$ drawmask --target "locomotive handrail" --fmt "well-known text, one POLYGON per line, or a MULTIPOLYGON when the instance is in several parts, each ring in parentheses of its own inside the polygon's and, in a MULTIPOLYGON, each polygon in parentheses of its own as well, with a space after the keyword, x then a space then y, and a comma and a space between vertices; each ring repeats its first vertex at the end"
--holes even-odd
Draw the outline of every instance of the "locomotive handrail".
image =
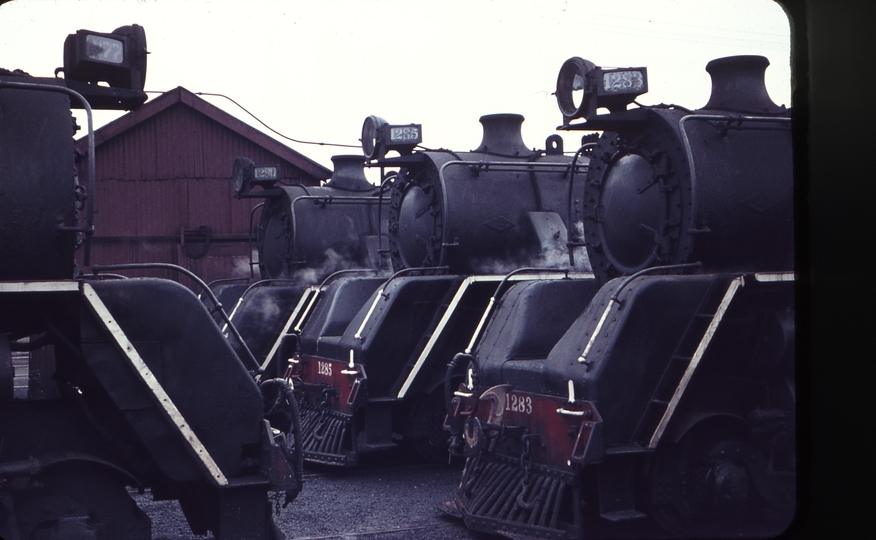
MULTIPOLYGON (((451 160, 442 164, 442 169, 448 166, 457 166, 462 165, 475 166, 479 168, 484 172, 496 171, 501 172, 526 172, 530 171, 532 167, 538 168, 555 169, 559 172, 565 172, 569 170, 571 166, 571 162, 553 162, 549 161, 539 162, 532 161, 520 162, 496 162, 484 160, 451 160)), ((576 167, 587 167, 583 164, 576 167)))
POLYGON ((35 83, 23 83, 8 81, 0 81, 0 87, 15 88, 30 90, 65 93, 79 100, 86 112, 88 135, 87 133, 88 161, 86 215, 86 226, 83 228, 75 226, 58 226, 58 230, 73 232, 82 232, 87 236, 84 248, 84 266, 90 266, 90 255, 91 237, 94 232, 93 218, 94 208, 95 180, 95 148, 93 126, 93 115, 91 107, 86 98, 77 92, 65 86, 60 86, 35 83))
POLYGON ((267 365, 272 357, 279 347, 280 343, 296 319, 298 319, 297 323, 293 329, 294 332, 301 332, 304 321, 315 304, 318 297, 330 280, 334 279, 341 274, 350 273, 377 272, 377 269, 343 269, 335 272, 326 277, 319 286, 309 286, 303 293, 297 305, 293 310, 273 346, 262 365, 262 369, 266 369, 267 365), (307 301, 307 307, 302 313, 301 309, 307 301), (302 316, 298 318, 299 312, 302 316))
POLYGON ((359 273, 372 272, 376 273, 377 269, 369 269, 345 269, 334 272, 325 278, 319 286, 312 286, 307 288, 303 293, 298 303, 290 315, 261 366, 261 370, 265 370, 271 359, 278 349, 284 337, 288 333, 289 329, 298 317, 300 312, 301 316, 292 331, 300 333, 305 319, 309 314, 316 302, 320 294, 331 280, 336 279, 339 275, 347 273, 359 273), (302 312, 301 308, 307 303, 306 309, 302 312))
MULTIPOLYGON (((296 255, 298 245, 297 236, 297 219, 295 211, 295 204, 302 200, 311 200, 324 201, 324 205, 337 203, 342 204, 359 204, 368 202, 382 204, 382 197, 376 198, 373 196, 344 196, 340 197, 329 195, 302 195, 293 200, 290 207, 292 226, 292 251, 290 259, 295 266, 299 265, 296 255)), ((381 233, 379 222, 377 228, 378 239, 381 233)))
POLYGON ((259 261, 254 263, 252 254, 253 254, 252 244, 253 242, 253 231, 252 233, 254 219, 254 215, 256 210, 264 206, 267 202, 262 202, 253 207, 250 213, 250 217, 248 233, 249 260, 250 274, 250 278, 254 278, 254 269, 255 264, 260 264, 261 254, 259 257, 259 261))
MULTIPOLYGON (((453 298, 444 312, 440 320, 420 354, 417 360, 397 394, 400 399, 404 398, 441 336, 449 321, 468 288, 474 283, 495 281, 499 280, 499 276, 493 275, 473 275, 467 277, 459 286, 453 298)), ((531 269, 540 272, 565 272, 568 278, 571 270, 554 269, 531 269)), ((531 279, 554 279, 553 277, 542 275, 531 276, 531 279)), ((502 283, 510 279, 512 275, 524 268, 503 277, 502 283)), ((483 324, 487 314, 485 313, 479 325, 477 333, 483 324)), ((470 354, 471 344, 469 348, 464 354, 470 354)), ((583 276, 594 277, 592 273, 583 276)))
POLYGON ((674 270, 699 267, 703 266, 701 262, 651 267, 641 270, 633 274, 623 281, 611 296, 607 305, 599 321, 582 353, 577 359, 579 363, 590 366, 586 357, 592 347, 606 320, 609 312, 614 305, 620 305, 619 297, 620 293, 634 280, 643 275, 659 271, 674 270))
POLYGON ((101 275, 93 274, 83 274, 78 277, 85 279, 108 279, 106 278, 113 279, 130 279, 129 276, 125 276, 120 274, 105 273, 101 275))
POLYGON ((248 359, 254 367, 253 375, 260 375, 262 370, 260 365, 236 328, 231 322, 229 317, 223 308, 218 299, 202 280, 192 272, 180 266, 168 263, 130 263, 126 264, 104 265, 95 265, 91 267, 95 275, 103 270, 113 270, 159 268, 173 270, 184 274, 201 286, 215 306, 229 328, 245 352, 248 359))
POLYGON ((207 287, 211 289, 215 285, 221 283, 226 283, 238 281, 247 281, 251 278, 220 278, 207 283, 207 287))
POLYGON ((226 486, 229 482, 209 452, 192 429, 190 424, 182 414, 159 382, 153 373, 92 286, 85 281, 81 285, 81 293, 86 300, 87 304, 109 332, 111 336, 121 350, 131 366, 156 399, 157 404, 162 408, 191 449, 199 464, 210 477, 213 483, 219 486, 226 486))
MULTIPOLYGON (((309 302, 306 308, 301 314, 301 316, 293 330, 300 333, 306 318, 314 306, 319 296, 328 284, 330 280, 334 279, 341 274, 347 273, 370 272, 377 272, 377 269, 346 269, 334 272, 325 278, 319 286, 310 286, 302 295, 302 297, 289 319, 283 333, 287 331, 293 320, 301 309, 309 294, 313 294, 309 298, 309 302)), ((275 348, 279 346, 279 339, 275 344, 275 348)), ((274 348, 269 355, 273 353, 274 348)))
MULTIPOLYGON (((291 279, 273 278, 275 279, 268 279, 260 280, 250 285, 240 296, 231 312, 228 316, 229 321, 233 318, 236 312, 243 302, 246 295, 255 287, 277 282, 289 282, 293 283, 296 281, 291 279)), ((227 328, 227 322, 221 331, 224 332, 227 328)))
POLYGON ((346 269, 334 272, 325 278, 319 286, 312 286, 307 289, 303 295, 299 305, 293 313, 293 315, 300 310, 301 303, 304 301, 304 297, 309 293, 314 293, 294 329, 295 332, 300 332, 305 319, 315 304, 317 299, 329 282, 341 274, 348 273, 373 272, 377 273, 377 269, 346 269))
POLYGON ((383 235, 381 231, 382 215, 383 195, 386 190, 386 186, 398 178, 398 172, 392 172, 387 176, 384 177, 384 167, 381 165, 381 176, 383 180, 380 186, 378 196, 378 212, 377 216, 378 242, 378 248, 377 252, 379 257, 385 251, 383 248, 383 235))
POLYGON ((312 286, 305 290, 298 304, 291 314, 287 323, 287 330, 289 324, 294 321, 305 302, 308 302, 305 310, 301 313, 301 317, 298 321, 293 330, 295 332, 301 332, 304 321, 315 302, 317 297, 321 292, 320 287, 312 286), (313 295, 309 297, 308 295, 313 295))
POLYGON ((370 317, 375 309, 378 302, 381 297, 388 298, 384 295, 384 291, 392 280, 403 274, 418 271, 429 271, 442 270, 447 271, 450 267, 443 266, 441 267, 422 267, 406 268, 398 271, 388 278, 377 292, 375 296, 374 300, 355 335, 354 338, 361 340, 363 339, 361 334, 370 317))
POLYGON ((692 376, 703 356, 737 291, 740 287, 744 287, 744 276, 740 275, 732 280, 712 318, 689 363, 668 404, 664 413, 647 446, 649 448, 655 448, 660 440, 683 395, 692 376))
POLYGON ((695 165, 692 149, 688 135, 685 128, 686 123, 690 120, 734 121, 739 123, 746 122, 768 122, 773 123, 778 122, 785 123, 789 123, 793 120, 788 117, 778 117, 731 115, 691 114, 682 117, 679 122, 679 126, 686 155, 690 170, 691 194, 691 218, 690 222, 692 231, 698 229, 698 209, 697 184, 695 165))
POLYGON ((337 278, 339 275, 347 273, 365 273, 369 272, 378 273, 378 269, 366 268, 360 268, 358 269, 344 269, 336 271, 329 275, 323 280, 319 286, 320 289, 322 289, 331 281, 337 278))
MULTIPOLYGON (((483 314, 473 334, 468 346, 465 350, 465 354, 470 354, 473 349, 479 335, 490 315, 502 288, 510 279, 518 274, 532 272, 559 273, 561 272, 565 274, 565 278, 568 278, 572 269, 557 269, 535 268, 519 268, 505 275, 490 299, 488 305, 483 314)), ((531 279, 540 279, 536 276, 531 279)))
MULTIPOLYGON (((445 177, 445 170, 452 166, 477 166, 483 168, 484 172, 491 170, 501 172, 529 172, 535 169, 558 169, 557 172, 564 172, 572 169, 572 163, 556 162, 497 162, 481 160, 451 160, 442 164, 439 170, 439 179, 442 197, 442 216, 449 216, 449 205, 445 177)), ((448 245, 448 227, 442 225, 441 238, 441 249, 438 264, 444 266, 446 249, 448 245)))

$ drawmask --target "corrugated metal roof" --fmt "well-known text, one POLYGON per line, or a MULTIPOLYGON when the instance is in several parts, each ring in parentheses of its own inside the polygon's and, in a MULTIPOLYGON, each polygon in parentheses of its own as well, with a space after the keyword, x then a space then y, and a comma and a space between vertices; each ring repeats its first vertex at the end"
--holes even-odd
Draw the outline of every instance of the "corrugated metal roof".
MULTIPOLYGON (((331 177, 331 171, 316 162, 234 117, 182 87, 177 87, 146 103, 137 110, 124 115, 95 131, 95 146, 99 147, 125 132, 144 123, 168 109, 178 105, 199 113, 204 117, 275 155, 301 171, 298 175, 303 179, 309 176, 316 180, 325 180, 331 177)), ((178 115, 162 115, 158 122, 148 127, 154 143, 159 150, 168 150, 177 155, 190 154, 197 146, 197 138, 208 134, 196 130, 178 115)), ((84 152, 88 148, 84 136, 76 142, 78 148, 84 152)), ((197 163, 192 162, 192 174, 198 176, 197 163)), ((207 124, 207 129, 217 129, 218 126, 207 124)), ((215 148, 203 148, 210 153, 215 148)))

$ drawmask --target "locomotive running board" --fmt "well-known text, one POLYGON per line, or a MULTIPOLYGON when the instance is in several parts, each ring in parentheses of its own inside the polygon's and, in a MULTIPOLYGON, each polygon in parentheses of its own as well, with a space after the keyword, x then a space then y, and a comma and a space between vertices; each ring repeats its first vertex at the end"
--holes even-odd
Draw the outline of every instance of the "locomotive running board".
POLYGON ((221 486, 228 486, 228 481, 198 437, 192 430, 187 422, 132 344, 91 285, 84 282, 80 284, 82 294, 97 317, 108 331, 122 352, 144 384, 149 388, 158 404, 168 416, 183 437, 202 467, 216 485, 221 486))

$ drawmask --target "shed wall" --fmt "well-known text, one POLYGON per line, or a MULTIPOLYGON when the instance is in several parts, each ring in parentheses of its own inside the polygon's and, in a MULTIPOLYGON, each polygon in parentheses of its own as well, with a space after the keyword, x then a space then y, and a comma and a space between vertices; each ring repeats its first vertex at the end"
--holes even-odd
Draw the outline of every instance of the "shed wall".
MULTIPOLYGON (((270 151, 183 103, 177 103, 100 144, 96 150, 95 234, 92 241, 91 264, 108 264, 151 262, 173 263, 185 267, 207 282, 232 277, 248 277, 250 245, 248 234, 252 210, 262 201, 258 199, 234 199, 231 178, 232 165, 237 156, 247 157, 258 163, 279 164, 282 182, 318 185, 319 181, 270 151), (208 244, 198 230, 209 226, 210 236, 208 244)), ((174 279, 188 286, 192 285, 189 279, 167 271, 150 270, 118 272, 132 276, 154 276, 174 279)), ((86 159, 79 159, 80 182, 84 184, 86 159)), ((80 249, 77 254, 78 265, 83 268, 83 255, 80 249)), ((259 222, 256 210, 254 223, 259 222)))

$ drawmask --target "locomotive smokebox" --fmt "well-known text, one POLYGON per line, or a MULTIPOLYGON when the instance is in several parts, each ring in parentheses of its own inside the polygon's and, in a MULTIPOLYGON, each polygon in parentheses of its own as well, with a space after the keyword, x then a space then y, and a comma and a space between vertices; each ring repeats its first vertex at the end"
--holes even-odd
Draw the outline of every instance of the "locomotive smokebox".
POLYGON ((474 152, 499 154, 513 156, 527 154, 531 152, 524 143, 522 137, 521 126, 524 120, 524 116, 517 114, 493 114, 481 116, 479 120, 483 127, 483 138, 481 144, 474 152))
POLYGON ((767 95, 763 76, 768 60, 758 56, 736 56, 711 61, 707 68, 713 79, 713 93, 707 106, 698 110, 653 108, 642 110, 636 122, 622 121, 618 115, 587 119, 589 124, 605 130, 595 148, 582 194, 582 214, 589 259, 599 280, 631 274, 652 266, 699 262, 707 272, 734 272, 753 267, 763 271, 786 271, 793 268, 793 174, 790 111, 775 105, 767 95))
MULTIPOLYGON (((469 274, 502 273, 524 266, 547 266, 567 263, 566 243, 567 227, 562 217, 568 204, 568 170, 571 159, 561 154, 549 155, 542 151, 527 148, 522 139, 521 126, 525 118, 518 114, 492 114, 482 116, 483 138, 480 146, 472 152, 433 151, 425 153, 421 162, 400 171, 399 178, 392 187, 389 215, 389 242, 394 269, 421 267, 447 266, 453 272, 469 274)), ((579 165, 587 164, 586 157, 579 165)))
POLYGON ((360 155, 336 155, 331 157, 332 162, 334 166, 332 175, 330 180, 326 183, 326 187, 348 191, 355 191, 360 192, 373 190, 375 186, 370 184, 364 174, 364 166, 365 158, 360 155))
POLYGON ((775 104, 769 96, 766 88, 764 73, 770 62, 764 56, 735 56, 716 59, 707 64, 706 71, 710 74, 712 81, 712 87, 710 99, 703 109, 718 109, 758 114, 783 112, 783 108, 775 104))
POLYGON ((378 188, 368 183, 364 173, 364 156, 341 155, 332 157, 335 168, 330 180, 323 186, 313 187, 297 185, 279 186, 276 195, 269 198, 262 212, 258 235, 259 265, 261 277, 275 279, 297 279, 304 283, 312 283, 335 271, 347 268, 378 267, 380 262, 378 255, 378 199, 374 197, 378 188))

